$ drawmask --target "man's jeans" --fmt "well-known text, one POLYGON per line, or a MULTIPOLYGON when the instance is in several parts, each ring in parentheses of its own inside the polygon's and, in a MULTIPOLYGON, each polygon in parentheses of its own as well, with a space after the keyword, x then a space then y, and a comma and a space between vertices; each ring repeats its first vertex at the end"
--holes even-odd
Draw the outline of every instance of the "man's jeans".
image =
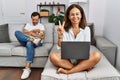
POLYGON ((39 46, 42 46, 42 43, 41 43, 37 46, 32 42, 28 40, 30 39, 29 36, 28 36, 24 34, 20 31, 16 31, 15 34, 16 37, 22 46, 25 46, 27 50, 27 62, 31 63, 32 61, 33 63, 33 59, 35 54, 35 48, 39 46))

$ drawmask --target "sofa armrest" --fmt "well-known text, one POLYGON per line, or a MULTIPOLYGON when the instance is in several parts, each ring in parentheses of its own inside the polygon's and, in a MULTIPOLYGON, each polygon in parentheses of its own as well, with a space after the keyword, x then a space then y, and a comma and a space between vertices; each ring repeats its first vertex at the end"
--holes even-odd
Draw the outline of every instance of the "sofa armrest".
POLYGON ((101 36, 97 36, 95 37, 96 41, 96 46, 106 57, 110 62, 111 64, 115 66, 115 62, 116 56, 117 46, 110 41, 105 38, 101 36))

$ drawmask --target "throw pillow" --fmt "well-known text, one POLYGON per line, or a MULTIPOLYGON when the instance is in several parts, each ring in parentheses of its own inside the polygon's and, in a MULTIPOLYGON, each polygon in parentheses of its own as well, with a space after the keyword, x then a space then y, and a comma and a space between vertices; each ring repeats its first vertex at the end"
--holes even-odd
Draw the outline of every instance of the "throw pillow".
POLYGON ((8 31, 8 24, 2 24, 4 25, 0 25, 0 43, 5 43, 10 42, 8 31))
POLYGON ((97 46, 96 45, 96 41, 94 37, 94 23, 88 23, 87 26, 90 27, 91 35, 91 45, 97 46))

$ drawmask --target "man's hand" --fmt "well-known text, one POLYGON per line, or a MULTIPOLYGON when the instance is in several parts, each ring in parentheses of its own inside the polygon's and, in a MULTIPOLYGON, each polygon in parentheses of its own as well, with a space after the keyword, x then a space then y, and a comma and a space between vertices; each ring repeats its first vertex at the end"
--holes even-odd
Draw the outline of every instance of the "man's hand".
POLYGON ((30 32, 39 33, 40 33, 40 29, 35 29, 30 32))
POLYGON ((32 36, 37 37, 41 39, 44 39, 45 35, 45 31, 44 30, 36 29, 29 31, 25 29, 23 30, 24 34, 26 34, 32 36))

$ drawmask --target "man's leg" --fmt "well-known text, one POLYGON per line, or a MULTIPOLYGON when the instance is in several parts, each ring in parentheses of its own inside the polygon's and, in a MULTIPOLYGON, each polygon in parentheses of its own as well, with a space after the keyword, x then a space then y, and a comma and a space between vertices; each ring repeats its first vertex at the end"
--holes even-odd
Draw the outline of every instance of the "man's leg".
POLYGON ((31 38, 27 36, 20 31, 16 31, 15 34, 16 37, 21 44, 21 45, 26 46, 26 42, 29 41, 33 42, 34 39, 31 38))
POLYGON ((15 34, 15 35, 17 39, 21 44, 21 45, 25 46, 27 41, 29 40, 29 37, 25 35, 20 31, 16 31, 15 34))
POLYGON ((30 66, 31 68, 31 64, 33 61, 34 55, 35 51, 34 53, 35 44, 29 41, 26 43, 27 53, 27 62, 25 68, 21 77, 21 79, 25 79, 28 78, 31 72, 30 66))
POLYGON ((27 51, 27 63, 29 63, 29 67, 28 65, 25 67, 30 68, 30 65, 33 61, 34 55, 35 51, 34 53, 35 44, 29 41, 29 43, 28 41, 26 45, 27 51))

